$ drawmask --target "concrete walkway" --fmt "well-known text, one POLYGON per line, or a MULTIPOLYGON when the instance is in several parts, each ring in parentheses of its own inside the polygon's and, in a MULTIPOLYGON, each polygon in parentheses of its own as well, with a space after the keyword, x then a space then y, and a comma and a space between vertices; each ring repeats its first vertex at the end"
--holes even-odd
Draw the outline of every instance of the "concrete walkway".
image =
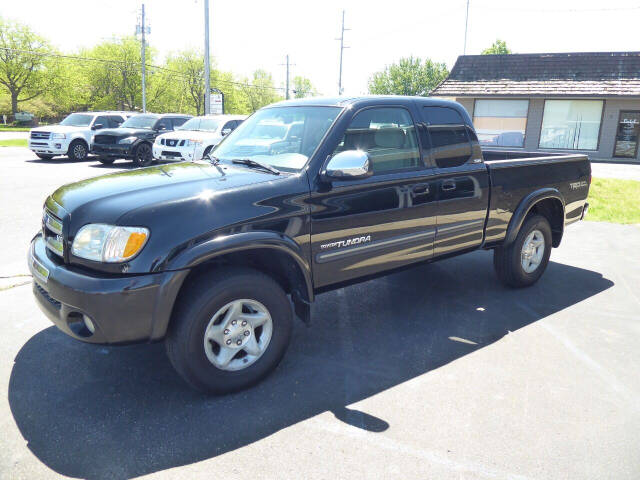
POLYGON ((591 164, 593 177, 598 178, 612 178, 633 180, 640 181, 640 164, 626 164, 600 163, 592 162, 591 164))

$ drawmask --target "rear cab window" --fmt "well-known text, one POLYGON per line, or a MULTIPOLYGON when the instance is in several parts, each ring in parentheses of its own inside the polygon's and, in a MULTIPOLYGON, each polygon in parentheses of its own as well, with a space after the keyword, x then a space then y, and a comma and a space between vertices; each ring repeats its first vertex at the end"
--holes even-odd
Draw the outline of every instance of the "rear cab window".
POLYGON ((461 166, 468 162, 472 156, 471 139, 469 133, 469 128, 458 111, 450 107, 432 106, 424 106, 422 110, 423 119, 427 125, 427 129, 431 144, 431 157, 438 168, 444 168, 461 166))

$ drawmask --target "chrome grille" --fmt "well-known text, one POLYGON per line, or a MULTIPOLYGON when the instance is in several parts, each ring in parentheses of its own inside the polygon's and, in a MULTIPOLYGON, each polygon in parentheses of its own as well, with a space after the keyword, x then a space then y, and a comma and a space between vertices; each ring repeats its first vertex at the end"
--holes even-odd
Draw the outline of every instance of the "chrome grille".
POLYGON ((52 132, 38 131, 32 131, 30 135, 31 140, 32 139, 46 139, 46 140, 50 139, 51 133, 52 132))
POLYGON ((43 234, 45 241, 46 247, 58 256, 63 257, 64 253, 63 224, 62 220, 57 217, 51 212, 45 208, 43 216, 43 234))
POLYGON ((161 144, 164 145, 171 147, 180 146, 184 146, 185 140, 173 139, 161 139, 161 144))

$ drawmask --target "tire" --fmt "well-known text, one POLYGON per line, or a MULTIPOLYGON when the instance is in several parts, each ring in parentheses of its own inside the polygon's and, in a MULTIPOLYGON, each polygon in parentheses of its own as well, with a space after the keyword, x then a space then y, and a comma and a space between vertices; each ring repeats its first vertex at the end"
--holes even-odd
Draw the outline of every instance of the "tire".
POLYGON ((548 264, 552 246, 552 234, 548 220, 540 215, 531 215, 526 218, 514 242, 506 247, 499 247, 494 250, 493 262, 496 273, 501 282, 507 286, 518 288, 526 287, 534 284, 543 274, 548 264), (544 251, 540 252, 539 247, 543 247, 544 251), (528 263, 527 269, 524 267, 528 263), (534 246, 537 242, 538 246, 534 246))
POLYGON ((46 160, 51 160, 54 156, 55 155, 43 154, 36 153, 36 156, 41 159, 46 160))
POLYGON ((114 163, 115 162, 115 158, 109 157, 99 157, 99 162, 105 165, 110 165, 114 163))
POLYGON ((77 139, 72 141, 69 147, 67 155, 70 160, 75 161, 82 161, 87 159, 88 153, 88 148, 86 143, 82 140, 77 139))
POLYGON ((136 167, 144 167, 149 166, 153 162, 153 158, 152 147, 148 143, 144 142, 135 147, 133 154, 133 162, 136 167))
POLYGON ((282 288, 271 278, 259 272, 245 268, 224 268, 213 272, 207 272, 190 281, 177 301, 165 342, 167 354, 173 366, 186 382, 197 390, 217 394, 224 394, 246 388, 260 381, 276 368, 283 356, 290 341, 292 325, 292 310, 290 302, 282 288), (245 317, 235 317, 237 323, 233 325, 232 306, 238 304, 245 317), (252 318, 265 319, 264 310, 271 319, 255 329, 250 326, 260 323, 252 318), (261 352, 253 355, 248 354, 259 343, 265 344, 261 352), (207 333, 223 341, 205 340, 207 333), (213 362, 224 363, 228 357, 232 359, 223 368, 213 362), (239 347, 235 346, 236 342, 245 342, 239 347), (223 342, 232 346, 222 348, 223 342), (257 313, 249 313, 255 308, 257 313))

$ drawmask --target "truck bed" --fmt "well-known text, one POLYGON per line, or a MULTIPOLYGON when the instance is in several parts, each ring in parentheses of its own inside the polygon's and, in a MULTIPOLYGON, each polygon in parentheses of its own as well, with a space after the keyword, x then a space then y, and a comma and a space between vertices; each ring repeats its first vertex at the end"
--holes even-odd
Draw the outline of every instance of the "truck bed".
MULTIPOLYGON (((564 209, 564 222, 552 226, 554 233, 554 244, 559 242, 565 226, 581 219, 584 214, 591 177, 590 161, 585 154, 541 154, 537 152, 492 150, 483 150, 483 154, 489 174, 491 189, 485 236, 485 246, 491 246, 502 242, 506 236, 509 223, 516 213, 516 208, 522 208, 522 202, 532 195, 540 195, 542 191, 557 199, 564 209)), ((554 202, 549 202, 550 209, 554 202)))

